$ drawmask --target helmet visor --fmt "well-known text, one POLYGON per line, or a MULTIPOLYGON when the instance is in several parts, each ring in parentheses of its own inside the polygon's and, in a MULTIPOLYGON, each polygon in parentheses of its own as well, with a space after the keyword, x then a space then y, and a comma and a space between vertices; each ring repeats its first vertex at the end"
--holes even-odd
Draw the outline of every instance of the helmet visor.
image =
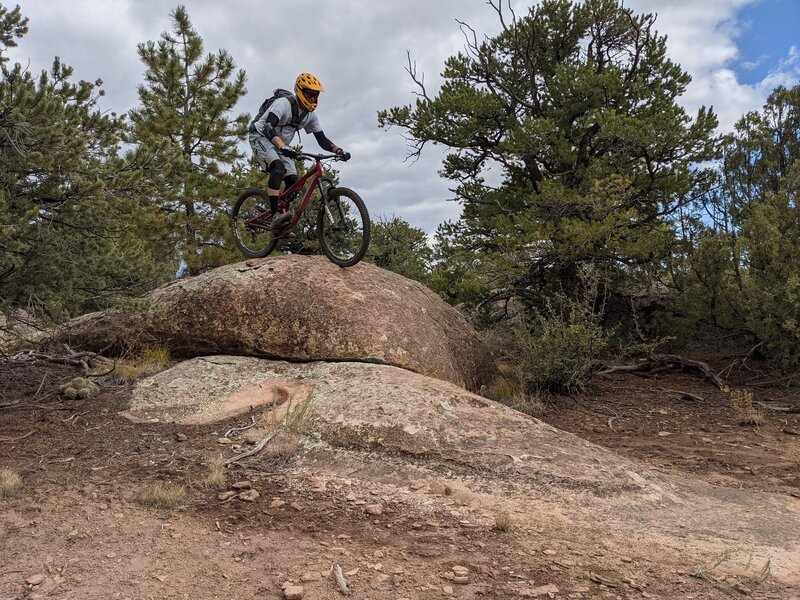
POLYGON ((301 90, 303 95, 308 101, 312 103, 317 103, 320 91, 306 88, 301 90))

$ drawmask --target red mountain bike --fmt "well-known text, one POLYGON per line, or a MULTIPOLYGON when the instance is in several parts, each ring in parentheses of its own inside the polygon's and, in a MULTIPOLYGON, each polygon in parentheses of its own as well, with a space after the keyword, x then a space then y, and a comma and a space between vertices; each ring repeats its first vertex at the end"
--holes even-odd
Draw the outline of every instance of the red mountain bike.
POLYGON ((342 267, 353 266, 361 260, 367 251, 370 239, 370 220, 366 206, 357 193, 347 188, 335 186, 334 182, 326 176, 322 166, 322 160, 342 160, 338 155, 299 153, 299 159, 315 160, 315 165, 293 185, 284 191, 278 198, 278 212, 273 223, 268 196, 265 190, 258 188, 246 189, 237 199, 232 209, 231 222, 235 244, 244 255, 251 258, 262 258, 273 252, 280 240, 290 234, 310 202, 315 190, 319 190, 319 205, 316 223, 317 239, 324 254, 334 263, 342 267), (307 184, 307 188, 302 201, 288 218, 290 207, 289 200, 307 184))

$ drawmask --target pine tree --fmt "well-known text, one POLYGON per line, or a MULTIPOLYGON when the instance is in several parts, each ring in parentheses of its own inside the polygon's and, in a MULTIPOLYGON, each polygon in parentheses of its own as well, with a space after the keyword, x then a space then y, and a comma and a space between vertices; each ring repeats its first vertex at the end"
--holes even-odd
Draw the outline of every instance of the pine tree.
POLYGON ((185 7, 180 5, 171 14, 173 27, 158 40, 139 44, 138 53, 146 67, 145 82, 138 89, 140 106, 130 112, 134 140, 143 147, 156 147, 166 172, 164 184, 157 201, 178 233, 178 248, 189 272, 195 273, 237 258, 226 241, 228 227, 224 206, 235 194, 233 179, 229 174, 231 166, 241 157, 236 144, 245 133, 249 118, 246 113, 233 117, 231 112, 239 99, 246 93, 244 71, 236 69, 232 58, 224 49, 203 57, 203 39, 193 27, 185 7))
POLYGON ((36 309, 55 320, 107 306, 121 295, 139 294, 175 274, 174 252, 162 242, 157 217, 141 200, 141 169, 134 156, 123 157, 118 153, 124 126, 117 116, 103 113, 98 107, 101 81, 71 83, 72 69, 56 58, 50 71, 43 71, 37 78, 22 64, 9 65, 2 52, 26 32, 27 25, 18 8, 9 12, 0 5, 0 212, 0 304, 4 310, 16 307, 36 309))
POLYGON ((446 259, 434 271, 434 284, 454 301, 517 298, 529 304, 540 304, 550 289, 570 291, 578 284, 581 263, 598 265, 611 281, 657 265, 668 256, 673 237, 670 216, 687 203, 703 175, 690 165, 714 157, 713 132, 717 122, 713 112, 702 107, 693 121, 677 102, 691 78, 667 57, 666 39, 655 31, 655 15, 636 15, 616 0, 588 0, 580 4, 563 0, 545 0, 521 16, 506 13, 501 2, 490 2, 499 16, 502 33, 483 40, 465 23, 466 50, 446 60, 441 89, 435 94, 429 93, 410 58, 408 70, 420 89, 416 103, 379 112, 379 125, 404 128, 417 154, 430 142, 450 149, 441 173, 456 183, 455 193, 463 208, 461 219, 440 229, 446 259), (499 186, 489 185, 485 179, 488 168, 502 173, 499 186))
POLYGON ((749 334, 773 363, 789 371, 800 366, 800 276, 797 266, 800 262, 800 209, 797 204, 800 191, 800 85, 790 88, 779 87, 772 92, 762 110, 749 112, 736 123, 734 131, 722 139, 723 154, 717 185, 697 203, 691 238, 683 240, 686 248, 686 261, 675 260, 676 281, 682 293, 679 299, 678 311, 692 328, 710 323, 727 333, 749 334))
POLYGON ((390 219, 381 219, 372 224, 370 246, 367 254, 366 260, 380 267, 400 274, 411 279, 426 283, 429 278, 433 253, 424 230, 412 226, 406 221, 398 217, 394 217, 390 219))

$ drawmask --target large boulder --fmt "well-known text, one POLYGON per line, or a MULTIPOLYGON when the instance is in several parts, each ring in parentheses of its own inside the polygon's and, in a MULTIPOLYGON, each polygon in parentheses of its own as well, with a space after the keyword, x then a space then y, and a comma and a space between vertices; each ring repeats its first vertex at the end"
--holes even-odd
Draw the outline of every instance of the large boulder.
POLYGON ((165 344, 177 358, 214 354, 248 355, 299 361, 355 361, 392 365, 447 381, 476 392, 495 377, 495 367, 489 352, 464 318, 424 285, 364 262, 345 270, 318 256, 282 256, 224 266, 194 277, 176 280, 147 294, 145 308, 96 312, 74 319, 56 336, 56 341, 69 343, 74 348, 97 351, 111 347, 124 348, 134 344, 165 344))
MULTIPOLYGON (((511 513, 520 531, 540 531, 543 524, 561 529, 562 541, 580 546, 587 537, 632 544, 665 568, 674 568, 666 557, 679 555, 699 568, 735 551, 732 564, 745 571, 769 563, 772 575, 797 583, 800 557, 800 505, 795 498, 720 487, 655 472, 600 447, 448 383, 389 366, 354 363, 292 363, 234 356, 210 356, 187 361, 136 384, 128 413, 129 418, 189 425, 254 423, 242 437, 254 441, 263 439, 284 419, 293 433, 304 435, 307 452, 299 454, 300 468, 338 477, 397 483, 404 487, 414 482, 433 488, 445 480, 438 493, 452 492, 449 509, 465 502, 487 514, 486 526, 500 512, 511 513)), ((187 433, 217 438, 210 428, 186 428, 187 433)), ((230 448, 229 458, 243 450, 230 448)))

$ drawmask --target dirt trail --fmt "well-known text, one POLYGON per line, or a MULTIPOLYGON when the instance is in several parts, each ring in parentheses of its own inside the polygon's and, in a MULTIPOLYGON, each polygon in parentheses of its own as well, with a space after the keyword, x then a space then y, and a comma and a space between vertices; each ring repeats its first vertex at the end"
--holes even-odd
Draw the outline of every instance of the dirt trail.
MULTIPOLYGON (((383 599, 564 597, 569 598, 800 598, 800 585, 792 578, 791 555, 777 556, 780 543, 798 539, 794 520, 800 501, 790 495, 800 490, 781 465, 797 459, 797 437, 781 431, 800 429, 798 416, 770 415, 759 431, 741 430, 725 468, 710 460, 697 472, 693 458, 715 456, 731 419, 713 398, 692 408, 698 418, 684 421, 676 407, 663 408, 662 397, 642 391, 635 410, 658 416, 658 422, 623 416, 611 423, 629 432, 604 444, 645 463, 630 470, 645 483, 629 477, 638 497, 655 496, 637 505, 577 490, 574 505, 565 505, 563 488, 552 496, 486 468, 469 470, 456 461, 367 448, 318 446, 281 455, 266 453, 234 470, 227 483, 247 478, 260 495, 254 502, 218 499, 219 491, 200 486, 214 457, 236 452, 217 441, 229 428, 249 421, 240 418, 215 426, 181 426, 159 423, 132 423, 117 414, 128 407, 130 389, 108 389, 90 399, 63 402, 56 386, 76 374, 68 368, 39 365, 32 368, 1 367, 0 404, 21 404, 0 410, 0 465, 20 473, 25 483, 14 497, 0 499, 0 598, 282 598, 284 581, 303 586, 305 599, 341 598, 328 569, 339 562, 357 598, 383 599), (151 481, 173 481, 188 486, 187 500, 177 510, 161 511, 140 506, 134 496, 151 481), (741 540, 751 539, 757 525, 761 536, 766 525, 776 530, 770 554, 741 540), (701 506, 699 497, 736 511, 738 522, 724 522, 701 506), (746 475, 748 494, 723 485, 746 475), (512 530, 499 532, 495 521, 507 514, 512 530), (768 560, 781 564, 781 572, 762 570, 768 560), (752 434, 773 451, 744 442, 752 434), (681 461, 678 436, 691 452, 681 461), (693 443, 695 436, 712 438, 716 444, 693 443), (673 476, 691 474, 707 483, 673 476), (657 455, 642 456, 643 447, 657 455)), ((566 403, 548 412, 553 424, 589 439, 610 435, 603 411, 620 382, 601 382, 594 392, 598 402, 572 412, 566 403)), ((667 386, 683 389, 689 381, 676 377, 667 386)), ((610 459, 610 464, 628 464, 624 459, 610 459)))

